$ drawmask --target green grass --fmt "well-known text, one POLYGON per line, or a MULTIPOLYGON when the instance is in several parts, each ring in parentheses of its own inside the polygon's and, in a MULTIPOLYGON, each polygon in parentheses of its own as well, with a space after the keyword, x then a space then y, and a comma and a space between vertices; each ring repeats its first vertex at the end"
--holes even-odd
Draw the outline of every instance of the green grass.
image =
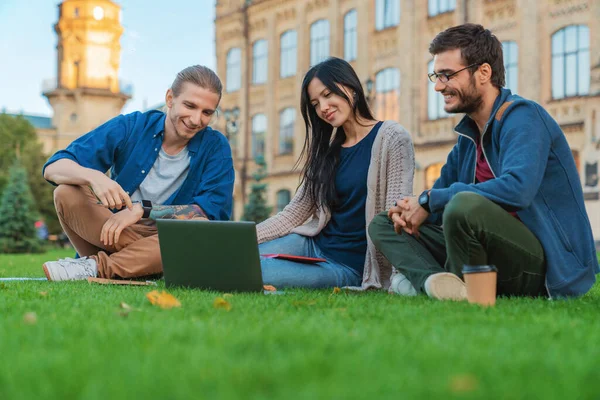
MULTIPOLYGON (((497 398, 506 399, 597 399, 600 395, 600 317, 600 285, 581 299, 566 301, 535 299, 499 299, 494 309, 484 309, 464 303, 440 302, 423 297, 404 298, 379 292, 352 294, 296 290, 286 295, 234 295, 226 299, 233 305, 229 312, 212 307, 217 294, 190 290, 172 290, 183 306, 166 311, 151 305, 144 295, 152 288, 91 285, 86 282, 53 283, 32 281, 0 283, 0 399, 121 399, 165 399, 188 398, 225 399, 381 399, 497 398), (119 304, 124 302, 137 309, 126 314, 119 304), (35 321, 27 320, 26 313, 36 313, 35 321)), ((44 260, 71 255, 71 252, 59 251, 44 255, 0 256, 0 276, 43 276, 41 265, 44 260)))

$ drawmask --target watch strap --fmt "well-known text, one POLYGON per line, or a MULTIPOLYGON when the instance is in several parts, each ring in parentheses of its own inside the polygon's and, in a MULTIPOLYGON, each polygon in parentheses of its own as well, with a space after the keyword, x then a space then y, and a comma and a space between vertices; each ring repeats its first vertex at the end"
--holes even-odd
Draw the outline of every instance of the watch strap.
POLYGON ((142 218, 145 219, 149 218, 150 214, 150 213, 152 210, 152 202, 149 200, 141 200, 142 205, 143 209, 143 213, 142 218))
POLYGON ((431 213, 429 205, 430 197, 430 191, 428 190, 424 190, 419 197, 419 202, 420 206, 424 209, 429 213, 431 213), (423 197, 424 199, 426 196, 426 201, 422 201, 423 197))

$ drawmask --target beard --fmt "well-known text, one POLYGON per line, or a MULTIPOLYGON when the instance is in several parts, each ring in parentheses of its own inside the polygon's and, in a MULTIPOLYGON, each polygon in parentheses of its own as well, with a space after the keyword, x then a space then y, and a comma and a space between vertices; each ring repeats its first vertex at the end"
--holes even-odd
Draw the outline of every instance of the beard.
POLYGON ((179 117, 178 115, 170 115, 169 118, 174 129, 174 132, 176 136, 182 139, 189 140, 190 136, 194 135, 201 130, 200 128, 196 129, 192 129, 193 133, 188 132, 189 129, 179 117))
POLYGON ((464 90, 446 90, 442 92, 442 95, 453 95, 459 100, 457 104, 451 108, 445 111, 448 113, 463 113, 468 114, 473 113, 479 109, 482 105, 483 101, 482 95, 478 92, 475 83, 474 75, 471 75, 470 80, 470 85, 464 90))

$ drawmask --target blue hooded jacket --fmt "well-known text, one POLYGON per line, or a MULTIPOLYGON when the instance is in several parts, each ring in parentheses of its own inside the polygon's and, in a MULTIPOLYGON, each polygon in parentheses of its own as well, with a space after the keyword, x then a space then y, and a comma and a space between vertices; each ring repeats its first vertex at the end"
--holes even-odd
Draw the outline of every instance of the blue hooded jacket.
POLYGON ((454 129, 459 137, 430 193, 431 222, 441 224, 441 215, 446 205, 456 193, 467 191, 479 194, 496 203, 508 211, 516 211, 521 220, 539 240, 544 249, 547 267, 546 286, 550 296, 563 297, 583 295, 592 287, 599 269, 591 227, 585 208, 580 178, 568 143, 559 125, 539 104, 512 94, 508 89, 501 89, 482 135, 483 152, 496 179, 475 184, 476 152, 476 142, 479 132, 475 122, 466 115, 454 129))

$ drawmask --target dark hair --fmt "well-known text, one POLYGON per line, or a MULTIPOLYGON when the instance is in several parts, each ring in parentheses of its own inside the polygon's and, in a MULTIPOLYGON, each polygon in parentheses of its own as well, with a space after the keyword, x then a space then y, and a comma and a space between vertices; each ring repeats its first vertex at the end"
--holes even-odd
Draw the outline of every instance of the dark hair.
POLYGON ((221 98, 222 92, 222 83, 216 73, 209 68, 201 65, 194 65, 186 68, 179 72, 176 77, 171 86, 174 96, 177 97, 181 92, 184 83, 189 82, 215 93, 221 98))
POLYGON ((306 137, 299 162, 304 159, 305 163, 302 171, 301 184, 305 186, 303 195, 307 195, 319 208, 326 207, 330 210, 335 206, 337 199, 335 187, 335 173, 339 160, 342 145, 347 137, 342 126, 338 127, 332 141, 333 126, 320 119, 311 103, 307 88, 313 79, 317 78, 333 93, 345 99, 352 108, 354 116, 369 120, 374 120, 365 96, 363 88, 359 79, 351 65, 344 60, 332 57, 312 67, 305 76, 302 83, 301 98, 301 112, 305 123, 306 137), (337 85, 342 85, 354 92, 354 97, 352 101, 345 92, 337 85))
POLYGON ((491 31, 478 24, 467 23, 462 25, 452 27, 440 33, 434 38, 429 47, 429 51, 433 56, 449 50, 460 49, 463 60, 466 65, 477 64, 477 66, 487 63, 491 66, 492 72, 491 83, 498 88, 505 86, 505 70, 504 66, 502 45, 496 36, 491 33, 491 31))

